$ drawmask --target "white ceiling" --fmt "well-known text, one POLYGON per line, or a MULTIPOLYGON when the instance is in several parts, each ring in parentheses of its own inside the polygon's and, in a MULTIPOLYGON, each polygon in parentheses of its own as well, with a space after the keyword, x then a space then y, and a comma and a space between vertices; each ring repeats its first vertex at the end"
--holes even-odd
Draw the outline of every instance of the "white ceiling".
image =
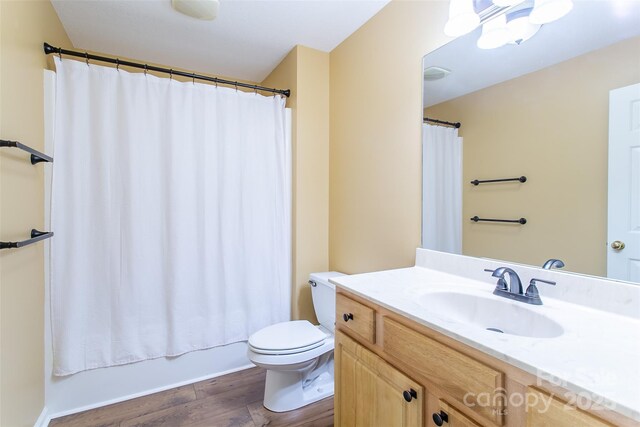
POLYGON ((423 103, 425 107, 431 106, 549 66, 632 37, 640 35, 640 0, 579 0, 574 2, 574 8, 569 14, 557 21, 543 26, 534 37, 518 46, 514 45, 507 45, 497 49, 483 50, 475 46, 480 33, 480 28, 469 34, 454 40, 424 57, 423 67, 438 66, 453 71, 448 76, 439 80, 424 83, 423 103))
POLYGON ((180 14, 172 9, 170 0, 52 0, 53 5, 75 49, 87 50, 211 74, 258 82, 262 81, 279 63, 294 46, 299 44, 327 52, 332 50, 386 5, 388 0, 221 0, 217 19, 210 21, 202 21, 180 14))

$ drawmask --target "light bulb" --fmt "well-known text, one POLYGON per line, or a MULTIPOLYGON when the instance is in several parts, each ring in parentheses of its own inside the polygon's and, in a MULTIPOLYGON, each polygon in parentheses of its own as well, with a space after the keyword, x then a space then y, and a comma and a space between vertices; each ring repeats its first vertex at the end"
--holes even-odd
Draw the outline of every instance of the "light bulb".
POLYGON ((507 26, 506 19, 506 15, 502 14, 483 24, 481 37, 477 40, 477 46, 482 49, 492 49, 500 47, 509 42, 512 38, 507 26))
POLYGON ((540 29, 541 25, 530 23, 529 16, 532 10, 530 7, 525 9, 522 9, 507 15, 507 27, 511 35, 511 41, 508 43, 518 44, 518 45, 534 36, 540 29))
POLYGON ((480 22, 480 18, 474 9, 473 0, 450 0, 449 15, 449 19, 445 26, 444 31, 447 36, 456 37, 466 34, 477 28, 480 22))
POLYGON ((530 22, 533 24, 545 24, 557 20, 564 16, 572 10, 573 6, 572 0, 535 0, 533 9, 530 15, 530 22))

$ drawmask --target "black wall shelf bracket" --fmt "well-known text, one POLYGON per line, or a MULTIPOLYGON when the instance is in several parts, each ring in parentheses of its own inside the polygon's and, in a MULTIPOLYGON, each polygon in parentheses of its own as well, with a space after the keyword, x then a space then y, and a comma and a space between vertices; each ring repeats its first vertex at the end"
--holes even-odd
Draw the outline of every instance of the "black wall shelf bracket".
POLYGON ((489 183, 507 182, 514 181, 518 181, 521 183, 525 183, 527 180, 526 176, 520 176, 522 177, 513 178, 497 179, 485 180, 481 180, 475 179, 477 180, 470 181, 470 183, 476 186, 480 184, 489 183))
POLYGON ((21 150, 25 151, 31 154, 31 163, 34 165, 41 162, 53 162, 53 158, 42 153, 16 141, 0 140, 0 147, 10 147, 17 148, 21 150))
POLYGON ((0 249, 20 248, 52 237, 55 234, 52 232, 45 232, 33 229, 31 231, 31 238, 29 239, 17 242, 0 242, 0 249))
POLYGON ((479 216, 475 216, 471 218, 470 219, 470 220, 476 222, 489 222, 510 223, 517 223, 523 225, 527 223, 527 222, 526 218, 521 218, 513 220, 499 219, 483 218, 477 217, 479 216))

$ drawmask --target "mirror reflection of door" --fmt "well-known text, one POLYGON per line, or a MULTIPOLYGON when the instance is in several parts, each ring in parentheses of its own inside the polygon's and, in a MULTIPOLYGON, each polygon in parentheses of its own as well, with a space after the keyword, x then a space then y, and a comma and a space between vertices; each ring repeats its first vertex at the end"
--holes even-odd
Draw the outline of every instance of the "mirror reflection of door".
POLYGON ((607 277, 630 281, 640 282, 640 83, 610 91, 609 130, 609 165, 608 218, 608 244, 607 277))

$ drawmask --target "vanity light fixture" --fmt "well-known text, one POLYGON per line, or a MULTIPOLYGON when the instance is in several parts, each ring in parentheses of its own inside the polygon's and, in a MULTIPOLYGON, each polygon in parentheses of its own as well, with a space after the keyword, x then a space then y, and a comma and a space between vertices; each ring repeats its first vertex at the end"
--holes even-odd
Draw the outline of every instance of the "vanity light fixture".
POLYGON ((573 7, 573 3, 572 0, 535 0, 533 9, 531 12, 529 19, 532 24, 545 24, 561 18, 571 11, 573 7))
MULTIPOLYGON (((538 32, 542 25, 558 19, 570 12, 573 6, 572 0, 535 0, 531 8, 531 1, 513 0, 492 0, 492 6, 483 8, 477 4, 474 8, 474 0, 450 0, 450 17, 445 27, 445 33, 450 36, 458 36, 468 33, 477 27, 476 21, 479 20, 482 25, 482 33, 477 42, 477 46, 482 49, 494 49, 509 44, 518 45, 528 40, 538 32)), ((475 0, 475 2, 489 3, 491 0, 475 0)))
POLYGON ((177 11, 188 16, 198 19, 205 20, 212 20, 216 18, 218 12, 219 0, 171 0, 172 7, 177 11))
POLYGON ((449 11, 449 18, 444 28, 444 31, 447 36, 456 37, 469 33, 479 26, 480 22, 480 18, 474 8, 474 0, 450 0, 449 11))

